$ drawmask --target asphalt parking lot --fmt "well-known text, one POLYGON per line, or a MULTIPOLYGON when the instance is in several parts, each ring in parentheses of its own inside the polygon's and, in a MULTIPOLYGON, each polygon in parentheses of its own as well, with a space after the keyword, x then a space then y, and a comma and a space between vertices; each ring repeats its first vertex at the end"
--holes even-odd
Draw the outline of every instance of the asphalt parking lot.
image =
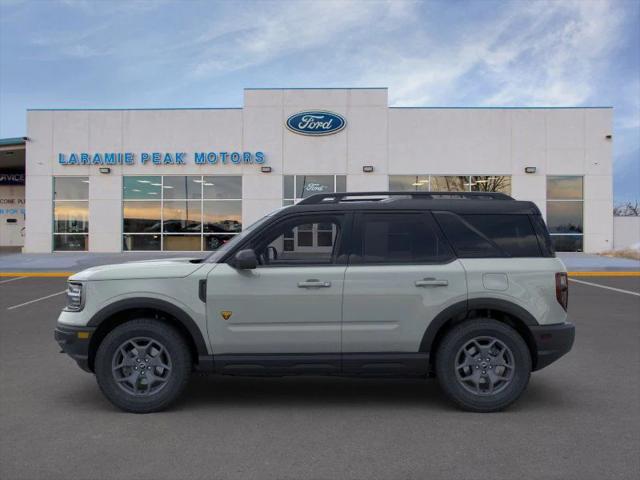
POLYGON ((555 364, 533 375, 528 391, 517 404, 504 413, 474 414, 457 411, 444 398, 434 380, 365 380, 318 378, 253 379, 195 376, 184 398, 169 411, 150 415, 135 415, 119 412, 102 397, 92 376, 81 371, 68 357, 59 353, 52 334, 58 312, 64 304, 64 278, 0 278, 0 479, 76 479, 101 478, 174 479, 178 478, 241 479, 409 479, 468 478, 491 479, 631 479, 640 475, 640 294, 640 277, 622 278, 580 277, 571 282, 570 314, 578 329, 574 350, 555 364))

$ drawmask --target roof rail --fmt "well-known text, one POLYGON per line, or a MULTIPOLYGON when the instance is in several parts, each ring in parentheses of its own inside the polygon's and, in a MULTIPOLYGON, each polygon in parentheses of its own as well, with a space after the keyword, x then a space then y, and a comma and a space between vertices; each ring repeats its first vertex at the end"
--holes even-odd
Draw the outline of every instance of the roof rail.
POLYGON ((411 192, 413 191, 399 192, 372 191, 370 192, 353 192, 327 193, 315 194, 300 201, 297 205, 304 205, 328 203, 338 203, 346 201, 380 201, 389 199, 389 197, 409 197, 412 199, 465 199, 498 200, 514 200, 510 196, 500 192, 411 192), (364 197, 375 197, 373 198, 362 198, 364 197))

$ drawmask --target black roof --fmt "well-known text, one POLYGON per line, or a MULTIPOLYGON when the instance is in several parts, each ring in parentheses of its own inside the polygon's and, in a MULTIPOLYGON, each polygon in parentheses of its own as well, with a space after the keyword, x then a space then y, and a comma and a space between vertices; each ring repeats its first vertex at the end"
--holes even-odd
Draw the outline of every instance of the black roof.
POLYGON ((539 210, 533 202, 525 201, 518 201, 505 194, 496 192, 353 192, 316 194, 304 199, 297 204, 286 208, 286 212, 356 211, 377 210, 415 210, 448 211, 463 214, 540 214, 539 210))

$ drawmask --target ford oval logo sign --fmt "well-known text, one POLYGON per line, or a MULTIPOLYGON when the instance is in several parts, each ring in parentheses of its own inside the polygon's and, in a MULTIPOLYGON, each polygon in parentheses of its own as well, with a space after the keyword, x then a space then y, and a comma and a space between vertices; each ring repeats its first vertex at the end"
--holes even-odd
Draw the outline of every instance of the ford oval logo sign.
POLYGON ((340 115, 332 112, 324 111, 307 111, 300 112, 290 116, 287 120, 286 125, 288 129, 298 134, 316 136, 333 134, 342 130, 346 125, 345 119, 340 115))

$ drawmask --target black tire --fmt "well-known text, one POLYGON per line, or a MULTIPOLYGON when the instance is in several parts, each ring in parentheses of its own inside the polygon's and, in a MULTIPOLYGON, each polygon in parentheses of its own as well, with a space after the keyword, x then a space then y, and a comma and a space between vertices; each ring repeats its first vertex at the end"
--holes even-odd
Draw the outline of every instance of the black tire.
POLYGON ((135 413, 149 413, 163 410, 176 400, 188 383, 192 368, 192 361, 189 349, 183 336, 173 327, 157 320, 149 319, 135 319, 127 322, 113 329, 103 340, 98 348, 95 360, 95 373, 99 387, 110 402, 124 411, 135 413), (135 381, 122 381, 125 377, 136 377, 135 381), (138 344, 142 346, 139 353, 132 344, 138 344), (114 372, 114 366, 127 364, 114 372), (125 359, 123 352, 132 347, 125 359), (150 353, 146 356, 145 344, 150 353), (148 383, 150 377, 154 379, 153 383, 148 383), (120 382, 116 381, 116 376, 120 378, 120 382), (140 364, 146 366, 139 369, 140 364))
POLYGON ((435 365, 436 373, 440 386, 451 400, 464 410, 476 412, 490 412, 502 410, 517 400, 527 387, 531 371, 531 355, 526 343, 517 331, 505 324, 492 319, 471 319, 457 325, 446 334, 436 353, 435 365), (480 359, 467 353, 475 351, 474 345, 482 347, 480 359), (499 346, 504 346, 504 356, 493 356, 499 346), (504 358, 509 358, 513 367, 509 368, 502 366, 508 363, 504 358), (493 383, 487 378, 490 373, 502 375, 492 377, 493 383), (507 376, 509 380, 498 380, 507 376), (494 344, 490 339, 498 340, 494 344))

